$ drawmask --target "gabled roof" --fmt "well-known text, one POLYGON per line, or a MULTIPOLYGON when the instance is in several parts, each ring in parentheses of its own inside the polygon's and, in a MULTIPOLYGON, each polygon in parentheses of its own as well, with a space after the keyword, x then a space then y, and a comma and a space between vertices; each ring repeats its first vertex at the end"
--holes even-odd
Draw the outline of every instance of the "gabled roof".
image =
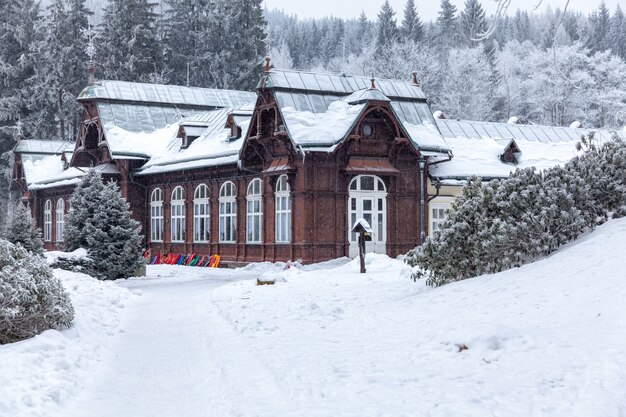
MULTIPOLYGON (((475 175, 486 179, 507 177, 515 168, 535 167, 541 170, 564 164, 577 155, 576 144, 583 134, 587 134, 592 131, 596 132, 595 137, 600 143, 610 140, 613 132, 603 129, 579 129, 560 127, 467 121, 463 120, 437 119, 437 123, 454 155, 453 159, 449 162, 431 167, 430 174, 435 177, 462 181, 470 176, 475 175), (502 162, 500 157, 507 146, 513 143, 522 151, 518 156, 517 165, 513 165, 502 162)), ((625 132, 616 132, 626 140, 625 132)))
POLYGON ((332 151, 337 144, 343 140, 357 121, 367 101, 381 101, 390 102, 395 115, 413 142, 420 151, 446 154, 449 149, 438 130, 424 94, 420 87, 413 82, 397 80, 375 80, 376 89, 371 89, 371 79, 366 77, 355 77, 342 74, 323 74, 308 72, 274 69, 264 74, 258 89, 269 89, 273 90, 289 136, 296 146, 318 150, 332 151), (328 119, 339 120, 333 115, 325 116, 325 112, 338 113, 336 102, 349 105, 342 110, 353 118, 352 121, 343 116, 340 129, 330 132, 327 126, 328 119), (360 108, 349 109, 352 105, 360 108))
POLYGON ((21 139, 16 145, 14 149, 14 153, 25 154, 52 155, 57 155, 62 153, 70 147, 73 147, 73 143, 65 141, 47 140, 21 139))
POLYGON ((234 90, 227 90, 169 85, 138 83, 122 81, 104 80, 84 88, 78 97, 79 101, 98 99, 99 101, 133 103, 138 104, 162 104, 170 106, 223 107, 237 107, 255 100, 256 93, 234 90))

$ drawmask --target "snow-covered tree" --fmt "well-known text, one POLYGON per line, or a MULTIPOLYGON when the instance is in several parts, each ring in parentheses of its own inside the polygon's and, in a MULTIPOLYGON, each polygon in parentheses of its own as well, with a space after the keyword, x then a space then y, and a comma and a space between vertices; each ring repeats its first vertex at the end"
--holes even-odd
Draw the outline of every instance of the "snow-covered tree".
POLYGON ((437 35, 437 43, 444 48, 449 48, 457 45, 458 37, 458 23, 457 8, 448 0, 441 0, 440 10, 439 10, 437 19, 435 25, 437 35))
POLYGON ((156 4, 146 0, 109 0, 104 12, 103 22, 100 26, 96 44, 97 48, 98 64, 104 77, 109 79, 144 82, 162 82, 164 78, 163 57, 163 44, 157 29, 157 21, 156 4))
POLYGON ((420 42, 423 37, 423 29, 422 24, 416 8, 414 0, 407 0, 404 11, 404 15, 400 31, 401 36, 404 41, 415 42, 420 42))
POLYGON ((27 250, 34 253, 39 254, 43 254, 43 243, 40 230, 36 229, 33 220, 30 209, 26 206, 24 204, 18 203, 13 208, 7 229, 6 236, 5 236, 8 241, 14 244, 19 244, 27 250))
POLYGON ((609 31, 611 27, 611 23, 610 12, 604 0, 602 0, 598 9, 590 16, 591 31, 591 35, 588 46, 592 52, 600 51, 604 51, 610 48, 609 31))
POLYGON ((71 207, 67 216, 64 239, 66 250, 72 251, 81 247, 87 249, 89 256, 92 260, 97 277, 101 279, 117 279, 132 276, 143 263, 141 243, 140 226, 138 222, 132 219, 128 203, 123 199, 117 186, 114 182, 104 184, 99 174, 91 169, 79 184, 70 200, 71 207))
POLYGON ((32 337, 46 330, 71 326, 75 314, 69 297, 59 279, 54 276, 52 271, 43 258, 29 252, 22 247, 14 245, 6 240, 0 240, 0 344, 10 343, 32 337))
POLYGON ((478 42, 474 41, 477 37, 477 35, 484 33, 487 29, 487 24, 485 18, 485 13, 480 3, 476 0, 466 0, 464 9, 460 14, 460 25, 461 41, 466 45, 470 47, 478 46, 478 42))
POLYGON ((609 40, 609 45, 613 53, 619 56, 624 60, 626 60, 626 18, 622 9, 619 4, 618 4, 611 22, 611 26, 608 34, 609 40))
POLYGON ((388 0, 385 0, 378 14, 376 45, 377 54, 383 54, 387 48, 397 41, 398 37, 398 30, 395 17, 395 13, 388 0))

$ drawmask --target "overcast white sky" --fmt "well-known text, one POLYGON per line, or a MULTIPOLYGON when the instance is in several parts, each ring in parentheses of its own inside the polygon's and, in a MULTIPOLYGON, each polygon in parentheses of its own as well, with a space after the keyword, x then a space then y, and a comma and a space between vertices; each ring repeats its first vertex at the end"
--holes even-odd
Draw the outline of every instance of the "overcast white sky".
MULTIPOLYGON (((358 16, 363 9, 370 20, 375 18, 384 0, 265 0, 267 8, 272 9, 276 8, 282 9, 288 14, 296 14, 302 18, 331 16, 349 18, 358 16)), ((423 20, 435 20, 439 8, 440 0, 416 0, 418 12, 423 20)), ((570 0, 569 10, 577 10, 587 13, 597 8, 601 0, 570 0)), ((509 11, 514 13, 518 8, 532 11, 539 0, 511 0, 509 11)), ((396 13, 396 17, 399 23, 402 18, 402 13, 406 0, 389 0, 396 13)), ((548 5, 553 8, 559 7, 563 8, 567 0, 543 0, 539 10, 545 9, 548 5)), ((613 13, 618 3, 626 9, 626 0, 604 0, 613 13)), ((496 0, 483 0, 482 3, 489 14, 494 12, 497 4, 496 0)), ((451 0, 459 9, 463 8, 465 0, 451 0)))

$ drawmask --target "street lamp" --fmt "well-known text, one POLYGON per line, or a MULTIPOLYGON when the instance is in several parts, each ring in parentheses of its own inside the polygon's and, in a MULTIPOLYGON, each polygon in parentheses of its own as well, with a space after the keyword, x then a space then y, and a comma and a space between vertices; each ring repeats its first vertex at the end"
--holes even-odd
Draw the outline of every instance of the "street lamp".
POLYGON ((424 182, 425 170, 427 162, 423 156, 420 156, 419 160, 420 176, 420 231, 421 229, 420 238, 420 245, 424 243, 426 235, 424 230, 425 224, 425 197, 424 182))

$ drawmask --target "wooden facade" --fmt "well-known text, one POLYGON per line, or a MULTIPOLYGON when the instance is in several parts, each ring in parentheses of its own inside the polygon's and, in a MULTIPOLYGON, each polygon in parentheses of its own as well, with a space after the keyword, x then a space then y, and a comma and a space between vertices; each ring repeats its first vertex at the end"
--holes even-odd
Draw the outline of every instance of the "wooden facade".
MULTIPOLYGON (((250 126, 243 140, 238 163, 148 174, 136 174, 146 161, 139 158, 113 158, 107 146, 96 101, 83 100, 83 122, 71 162, 71 166, 84 168, 106 164, 113 165, 119 173, 106 175, 118 183, 123 195, 130 204, 134 218, 142 224, 146 248, 155 253, 194 253, 204 255, 219 254, 224 262, 284 261, 295 260, 310 263, 351 255, 350 229, 355 216, 369 216, 370 221, 378 222, 381 244, 375 250, 393 257, 405 253, 419 245, 423 226, 420 222, 422 187, 426 187, 427 172, 420 173, 420 153, 398 119, 388 100, 369 100, 345 138, 330 151, 304 150, 293 143, 285 129, 274 91, 260 87, 250 126), (220 230, 220 189, 226 181, 235 184, 236 229, 234 242, 222 242, 220 230), (208 241, 194 242, 194 192, 203 184, 209 188, 210 231, 208 241), (276 189, 279 179, 285 176, 289 185, 289 241, 276 242, 276 189), (261 179, 260 242, 248 243, 248 187, 254 179, 261 179), (172 193, 178 186, 184 190, 184 241, 172 241, 172 193), (151 216, 152 194, 157 188, 162 191, 162 239, 153 239, 151 216), (358 202, 350 188, 354 179, 361 176, 367 177, 362 184, 376 182, 378 192, 360 191, 358 202), (359 212, 355 207, 357 202, 364 205, 359 212)), ((34 217, 41 228, 44 223, 44 203, 51 199, 53 208, 59 198, 69 199, 73 186, 35 190, 32 204, 34 217)), ((45 244, 46 249, 56 249, 62 246, 53 235, 51 240, 45 244)))

